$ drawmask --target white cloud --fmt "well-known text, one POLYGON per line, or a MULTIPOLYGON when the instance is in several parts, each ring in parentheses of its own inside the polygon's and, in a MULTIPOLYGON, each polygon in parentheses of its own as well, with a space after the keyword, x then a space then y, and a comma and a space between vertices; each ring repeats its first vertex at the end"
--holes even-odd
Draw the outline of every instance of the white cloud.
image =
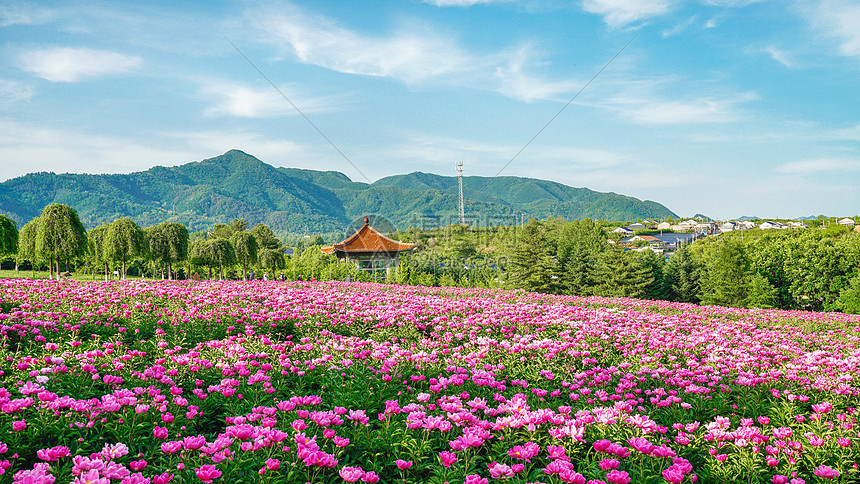
POLYGON ((860 3, 853 0, 823 0, 817 3, 804 4, 802 12, 811 19, 813 24, 824 36, 833 40, 838 44, 838 51, 840 55, 851 57, 860 57, 860 3))
POLYGON ((761 2, 763 0, 708 0, 704 3, 714 6, 721 7, 725 7, 740 8, 748 6, 752 4, 761 2))
POLYGON ((52 49, 34 50, 23 53, 20 57, 22 68, 26 71, 31 72, 44 79, 54 82, 74 82, 85 78, 127 72, 140 66, 143 62, 141 58, 108 51, 79 48, 54 48, 52 49))
POLYGON ((32 87, 30 86, 24 85, 16 81, 4 80, 0 79, 0 109, 6 109, 13 104, 30 100, 32 96, 32 87))
POLYGON ((779 63, 788 68, 797 68, 798 66, 796 62, 788 52, 779 49, 773 46, 767 46, 764 50, 772 59, 779 63))
POLYGON ((0 27, 7 27, 15 25, 34 25, 44 23, 48 21, 54 17, 54 12, 43 7, 25 3, 14 3, 10 2, 4 5, 0 5, 0 27))
POLYGON ((774 171, 778 173, 803 175, 824 172, 833 172, 860 171, 860 160, 854 159, 823 158, 814 159, 789 162, 776 167, 774 171))
POLYGON ((58 129, 0 119, 0 158, 6 161, 0 165, 0 181, 28 173, 43 171, 89 173, 125 173, 147 169, 155 164, 175 164, 193 159, 192 152, 181 148, 173 149, 162 148, 162 143, 158 142, 148 146, 131 139, 92 134, 70 130, 58 129))
POLYGON ((498 91, 506 96, 526 102, 532 102, 538 100, 557 99, 560 94, 571 92, 582 84, 571 81, 548 81, 532 75, 525 71, 525 65, 535 57, 530 48, 525 47, 510 55, 506 65, 495 67, 495 77, 500 83, 498 91))
POLYGON ((286 43, 300 61, 344 73, 394 78, 410 84, 472 70, 483 62, 461 50, 449 35, 442 35, 417 25, 412 25, 386 37, 360 33, 346 29, 327 19, 299 12, 269 15, 260 21, 261 28, 282 43, 286 43))
POLYGON ((622 27, 635 22, 663 15, 669 12, 676 2, 672 0, 583 0, 582 7, 586 12, 602 15, 605 23, 611 27, 622 27))
POLYGON ((847 140, 860 141, 860 125, 858 125, 853 127, 837 130, 836 135, 835 134, 836 139, 842 139, 847 140))
POLYGON ((494 2, 503 1, 512 1, 510 0, 424 0, 424 2, 433 5, 440 7, 466 7, 475 5, 480 4, 489 4, 494 2))
POLYGON ((733 122, 742 118, 741 105, 758 97, 753 93, 742 93, 737 95, 720 97, 712 96, 695 97, 673 100, 668 100, 643 97, 618 97, 610 100, 607 106, 618 111, 624 116, 639 124, 652 125, 677 125, 733 122))
MULTIPOLYGON (((205 115, 218 116, 224 115, 251 118, 262 118, 293 115, 298 114, 291 104, 277 91, 269 85, 261 87, 251 87, 241 84, 217 82, 205 85, 202 89, 202 94, 211 99, 212 106, 205 110, 205 115)), ((304 113, 323 112, 331 111, 337 106, 343 105, 342 96, 320 97, 312 97, 304 95, 293 86, 281 86, 277 88, 304 113)))

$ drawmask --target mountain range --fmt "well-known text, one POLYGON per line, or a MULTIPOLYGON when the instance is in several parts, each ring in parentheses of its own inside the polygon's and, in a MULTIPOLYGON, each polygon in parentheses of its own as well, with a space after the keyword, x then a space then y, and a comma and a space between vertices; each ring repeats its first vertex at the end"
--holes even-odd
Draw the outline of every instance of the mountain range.
MULTIPOLYGON (((156 166, 146 171, 124 174, 75 174, 33 173, 0 183, 0 211, 16 221, 19 227, 36 216, 50 203, 65 203, 76 209, 83 223, 89 228, 127 215, 143 227, 167 221, 183 222, 191 231, 207 230, 217 223, 226 223, 235 218, 244 218, 251 226, 263 222, 280 234, 303 234, 342 232, 356 220, 368 215, 385 218, 398 228, 458 221, 458 178, 418 172, 386 177, 371 183, 354 182, 341 172, 275 167, 239 150, 232 150, 220 156, 172 167, 156 166)), ((662 204, 613 193, 603 193, 544 180, 518 177, 488 177, 468 176, 463 178, 466 215, 475 224, 511 224, 520 219, 556 217, 618 221, 678 217, 662 204)))

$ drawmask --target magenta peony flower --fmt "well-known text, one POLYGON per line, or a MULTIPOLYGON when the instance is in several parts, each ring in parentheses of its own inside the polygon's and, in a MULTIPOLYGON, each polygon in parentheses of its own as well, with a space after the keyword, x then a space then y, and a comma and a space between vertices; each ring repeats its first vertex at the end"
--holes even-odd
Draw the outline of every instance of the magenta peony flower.
POLYGON ((207 484, 211 483, 214 479, 221 478, 222 472, 212 465, 207 464, 202 466, 199 468, 194 469, 196 476, 203 482, 207 484))
POLYGON ((828 479, 834 479, 840 476, 840 474, 837 470, 825 465, 819 465, 812 473, 817 476, 828 479))
POLYGON ((345 466, 339 470, 339 474, 343 479, 345 481, 351 483, 355 482, 361 479, 365 474, 361 467, 355 467, 345 466))
POLYGON ((401 459, 397 459, 395 462, 396 466, 401 470, 405 470, 410 468, 413 464, 413 461, 406 461, 401 459))

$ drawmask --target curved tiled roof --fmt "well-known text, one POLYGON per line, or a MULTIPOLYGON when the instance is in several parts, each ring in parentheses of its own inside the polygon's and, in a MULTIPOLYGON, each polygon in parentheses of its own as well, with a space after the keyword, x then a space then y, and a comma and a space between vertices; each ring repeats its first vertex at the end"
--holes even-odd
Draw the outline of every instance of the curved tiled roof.
POLYGON ((384 252, 393 253, 415 249, 416 244, 397 241, 385 236, 369 226, 369 221, 365 217, 365 224, 351 236, 342 242, 329 246, 321 248, 322 252, 328 254, 339 252, 353 253, 360 252, 384 252))

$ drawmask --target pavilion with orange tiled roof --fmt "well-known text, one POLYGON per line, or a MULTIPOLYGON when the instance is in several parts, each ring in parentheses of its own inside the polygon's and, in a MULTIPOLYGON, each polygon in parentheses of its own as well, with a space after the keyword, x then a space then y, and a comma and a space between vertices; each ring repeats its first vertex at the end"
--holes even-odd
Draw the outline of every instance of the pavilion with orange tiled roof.
POLYGON ((320 248, 324 254, 335 254, 339 260, 354 261, 360 270, 374 271, 383 269, 387 272, 398 264, 399 252, 410 251, 416 248, 416 244, 397 241, 385 236, 370 226, 368 217, 365 217, 363 226, 357 230, 354 234, 342 242, 320 248))

